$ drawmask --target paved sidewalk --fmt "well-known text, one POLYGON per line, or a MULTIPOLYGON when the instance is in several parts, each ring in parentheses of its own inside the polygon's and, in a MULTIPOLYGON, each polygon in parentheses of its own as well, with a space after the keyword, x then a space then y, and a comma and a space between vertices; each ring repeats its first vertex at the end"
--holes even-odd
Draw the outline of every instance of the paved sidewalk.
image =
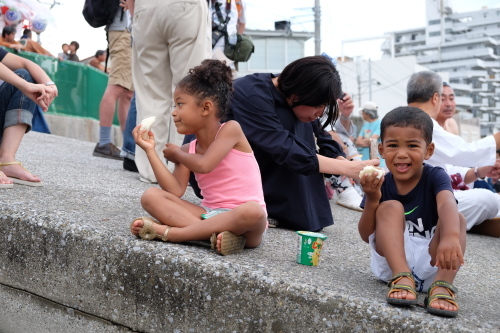
MULTIPOLYGON (((21 289, 72 309, 104 319, 135 331, 146 332, 313 332, 500 332, 498 277, 500 273, 500 239, 472 234, 467 237, 468 244, 464 267, 459 273, 455 283, 459 290, 460 315, 455 319, 446 319, 433 316, 420 307, 401 309, 386 304, 385 299, 388 288, 372 276, 369 267, 369 248, 357 234, 357 222, 361 214, 332 204, 336 224, 322 231, 328 236, 318 267, 309 267, 294 263, 298 239, 292 230, 269 229, 262 247, 223 258, 204 246, 141 241, 130 235, 129 225, 133 218, 144 215, 139 202, 141 194, 150 186, 139 181, 137 174, 122 170, 122 162, 91 156, 95 144, 46 134, 30 133, 24 138, 17 158, 32 172, 43 179, 45 187, 35 188, 17 185, 11 190, 0 189, 0 284, 21 289)), ((0 333, 2 321, 22 321, 23 318, 4 318, 0 301, 0 333)), ((184 199, 199 202, 189 189, 184 199)))

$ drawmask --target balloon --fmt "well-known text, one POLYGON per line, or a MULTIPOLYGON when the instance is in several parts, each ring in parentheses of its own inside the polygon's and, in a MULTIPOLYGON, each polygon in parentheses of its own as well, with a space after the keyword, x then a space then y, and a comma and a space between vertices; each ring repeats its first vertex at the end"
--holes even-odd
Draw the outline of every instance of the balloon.
POLYGON ((11 7, 5 12, 4 17, 4 19, 7 25, 14 25, 20 22, 22 18, 20 12, 16 9, 17 8, 11 7))
POLYGON ((47 26, 47 22, 45 19, 41 18, 38 16, 36 16, 31 23, 32 27, 32 31, 33 31, 36 33, 41 33, 45 30, 47 26))

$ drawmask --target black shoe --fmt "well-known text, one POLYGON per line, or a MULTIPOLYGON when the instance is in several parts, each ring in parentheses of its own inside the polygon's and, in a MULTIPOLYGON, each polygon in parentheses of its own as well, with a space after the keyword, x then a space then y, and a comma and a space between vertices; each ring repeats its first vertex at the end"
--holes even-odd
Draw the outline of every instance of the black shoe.
POLYGON ((112 143, 108 143, 101 146, 97 143, 92 156, 108 158, 112 159, 123 160, 123 157, 120 156, 120 149, 119 149, 114 145, 112 143))
POLYGON ((123 169, 129 171, 134 172, 138 172, 138 170, 134 160, 130 159, 125 157, 123 161, 123 169))

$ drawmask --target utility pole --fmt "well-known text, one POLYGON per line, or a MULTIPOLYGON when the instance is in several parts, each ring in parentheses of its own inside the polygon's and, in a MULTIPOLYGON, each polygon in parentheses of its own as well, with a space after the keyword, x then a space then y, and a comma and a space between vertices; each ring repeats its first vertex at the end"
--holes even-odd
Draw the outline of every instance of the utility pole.
POLYGON ((371 63, 371 59, 370 57, 368 61, 369 73, 369 100, 372 101, 372 80, 371 63))
POLYGON ((360 70, 361 62, 361 57, 358 56, 356 59, 356 68, 357 78, 358 96, 358 104, 359 106, 363 105, 361 103, 362 98, 361 95, 361 73, 360 75, 361 69, 360 70))
POLYGON ((321 51, 321 15, 320 4, 320 0, 315 0, 314 14, 315 16, 315 55, 320 55, 321 51))

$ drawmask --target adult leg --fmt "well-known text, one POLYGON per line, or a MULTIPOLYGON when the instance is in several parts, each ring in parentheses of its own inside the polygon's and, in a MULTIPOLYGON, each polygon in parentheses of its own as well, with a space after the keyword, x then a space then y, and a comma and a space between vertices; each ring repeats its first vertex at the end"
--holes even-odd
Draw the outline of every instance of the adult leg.
MULTIPOLYGON (((437 249, 441 240, 442 236, 442 231, 440 228, 439 222, 434 235, 429 245, 429 252, 432 258, 431 265, 435 265, 436 261, 437 249)), ((446 270, 439 267, 434 281, 442 280, 452 284, 459 270, 446 270)), ((465 219, 463 215, 459 213, 460 227, 460 234, 459 239, 463 254, 465 254, 466 244, 466 228, 467 224, 465 219)), ((439 299, 433 302, 429 305, 433 308, 451 311, 458 311, 457 307, 451 303, 443 299, 439 299)), ((432 294, 427 296, 430 296, 437 294, 441 294, 450 295, 448 289, 443 287, 437 287, 432 290, 432 294)))
MULTIPOLYGON (((16 154, 24 135, 31 129, 33 114, 37 105, 14 86, 8 83, 4 83, 0 89, 0 163, 7 163, 16 161, 16 154)), ((41 182, 40 178, 31 174, 19 164, 1 166, 1 171, 0 182, 5 183, 11 183, 11 181, 6 180, 5 176, 36 182, 41 182)), ((23 69, 15 71, 16 74, 25 80, 32 83, 34 82, 29 72, 23 69)))
POLYGON ((458 191, 454 192, 455 197, 458 202, 458 210, 465 218, 467 226, 467 230, 469 230, 475 225, 479 224, 488 219, 491 219, 496 217, 499 211, 500 203, 500 196, 490 191, 483 189, 470 189, 472 190, 458 191))
MULTIPOLYGON (((99 113, 100 127, 111 127, 112 125, 114 115, 117 102, 121 95, 125 90, 124 88, 118 85, 108 84, 108 85, 103 96, 100 104, 99 113)), ((102 142, 102 144, 108 143, 112 141, 110 140, 106 142, 102 142)))
MULTIPOLYGON (((399 273, 406 272, 411 272, 406 259, 404 243, 404 228, 407 226, 404 218, 404 209, 401 203, 391 200, 380 204, 376 213, 376 228, 375 232, 376 246, 377 253, 385 258, 392 271, 393 276, 399 273)), ((412 300, 416 299, 415 295, 405 290, 392 292, 388 297, 399 299, 403 299, 412 300)), ((404 277, 398 281, 398 284, 406 285, 414 287, 414 283, 410 278, 404 277)))
POLYGON ((118 102, 118 118, 120 125, 122 133, 125 131, 126 123, 132 97, 134 93, 132 93, 134 92, 127 89, 123 89, 123 90, 119 97, 118 102))
POLYGON ((137 168, 135 164, 135 151, 136 145, 132 135, 132 132, 136 125, 137 112, 136 105, 136 99, 135 92, 130 103, 130 108, 129 108, 126 122, 125 129, 123 133, 123 144, 121 152, 121 156, 124 158, 123 167, 126 170, 134 172, 138 172, 137 168))
MULTIPOLYGON (((133 60, 133 76, 137 97, 137 116, 139 120, 152 116, 157 116, 154 128, 157 154, 162 157, 164 144, 170 141, 178 144, 182 141, 172 140, 175 127, 170 127, 173 89, 179 80, 193 67, 200 64, 203 59, 210 58, 209 18, 207 8, 206 1, 187 2, 168 0, 156 0, 152 1, 136 1, 133 27, 132 31, 134 35, 133 60)), ((135 162, 143 181, 157 182, 146 155, 142 149, 137 149, 135 162)))

